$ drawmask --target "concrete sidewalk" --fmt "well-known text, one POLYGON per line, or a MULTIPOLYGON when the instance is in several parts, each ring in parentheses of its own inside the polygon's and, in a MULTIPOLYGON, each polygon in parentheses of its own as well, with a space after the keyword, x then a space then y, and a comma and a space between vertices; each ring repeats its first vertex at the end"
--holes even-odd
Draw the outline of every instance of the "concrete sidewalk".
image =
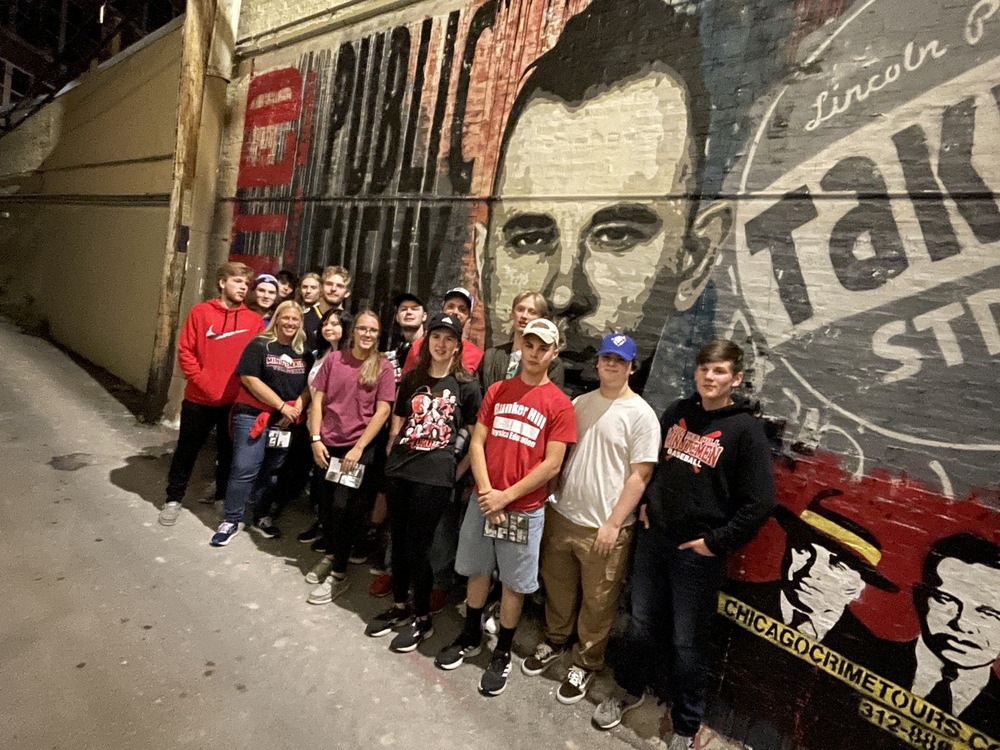
MULTIPOLYGON (((219 519, 219 508, 195 503, 210 473, 206 463, 198 468, 181 521, 170 529, 155 523, 175 434, 163 428, 139 425, 123 406, 61 351, 0 321, 0 447, 0 526, 5 532, 0 599, 0 749, 17 750, 96 748, 418 748, 465 749, 663 747, 656 737, 661 708, 643 707, 628 717, 627 726, 602 734, 589 726, 594 703, 606 693, 607 678, 597 684, 590 699, 570 708, 555 701, 558 675, 524 678, 517 658, 507 691, 499 698, 483 699, 475 690, 489 655, 448 674, 433 668, 432 655, 455 636, 461 623, 453 606, 434 619, 436 633, 418 652, 400 656, 387 651, 388 639, 365 638, 362 624, 388 603, 366 595, 370 577, 365 566, 352 566, 353 590, 330 606, 309 606, 303 576, 317 557, 293 538, 309 521, 299 510, 282 520, 287 539, 267 540, 242 532, 228 548, 212 549, 207 543, 219 519)), ((533 646, 534 628, 521 626, 517 648, 533 646)))

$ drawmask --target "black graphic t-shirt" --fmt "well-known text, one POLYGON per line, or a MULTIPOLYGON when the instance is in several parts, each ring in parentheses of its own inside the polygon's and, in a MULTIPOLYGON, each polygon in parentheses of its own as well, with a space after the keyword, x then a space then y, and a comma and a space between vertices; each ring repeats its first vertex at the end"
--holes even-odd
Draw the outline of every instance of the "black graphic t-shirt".
POLYGON ((435 379, 426 373, 414 370, 402 377, 393 413, 405 420, 386 462, 386 476, 437 486, 450 486, 454 485, 456 463, 455 446, 459 431, 464 427, 470 428, 475 423, 481 400, 480 388, 477 382, 460 383, 451 375, 435 379))
MULTIPOLYGON (((285 402, 294 401, 306 387, 308 373, 314 361, 313 355, 308 350, 298 355, 292 347, 258 337, 247 343, 236 369, 237 376, 252 376, 258 378, 269 387, 285 402)), ((238 396, 235 411, 239 413, 257 414, 263 410, 260 402, 244 387, 238 396)))

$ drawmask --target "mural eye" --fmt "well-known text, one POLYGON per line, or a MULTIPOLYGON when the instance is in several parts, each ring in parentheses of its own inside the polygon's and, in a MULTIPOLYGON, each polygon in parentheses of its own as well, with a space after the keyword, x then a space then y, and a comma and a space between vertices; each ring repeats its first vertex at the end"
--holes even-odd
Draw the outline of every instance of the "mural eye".
POLYGON ((507 237, 507 243, 510 248, 520 253, 534 253, 550 251, 556 244, 556 234, 553 230, 538 229, 534 230, 523 230, 509 233, 507 237))
POLYGON ((979 611, 986 616, 995 620, 1000 621, 1000 611, 997 610, 990 607, 982 607, 979 611))
POLYGON ((593 228, 590 234, 591 238, 591 246, 596 249, 610 251, 622 251, 630 249, 638 244, 648 241, 650 234, 645 228, 629 224, 605 224, 593 228))

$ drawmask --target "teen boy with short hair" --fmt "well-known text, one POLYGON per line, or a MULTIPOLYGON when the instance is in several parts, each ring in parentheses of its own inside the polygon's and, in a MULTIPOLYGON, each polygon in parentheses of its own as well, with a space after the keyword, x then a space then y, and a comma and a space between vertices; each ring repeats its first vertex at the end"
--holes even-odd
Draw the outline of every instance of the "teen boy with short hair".
POLYGON ((510 670, 513 638, 521 613, 524 596, 538 590, 538 563, 548 482, 558 474, 568 445, 576 441, 575 415, 570 400, 548 377, 548 366, 558 354, 559 332, 550 320, 536 319, 525 327, 521 375, 495 384, 486 392, 470 444, 471 467, 477 485, 461 528, 455 568, 458 573, 468 577, 465 627, 454 643, 438 653, 435 663, 441 669, 452 670, 481 651, 481 619, 490 589, 492 572, 497 568, 502 587, 498 641, 489 666, 481 679, 479 690, 485 697, 503 693, 510 670))
POLYGON ((223 499, 228 485, 232 455, 232 444, 229 431, 229 412, 240 390, 240 381, 235 371, 245 345, 264 329, 263 319, 242 304, 254 274, 251 268, 241 263, 226 262, 216 271, 219 297, 193 306, 182 328, 178 343, 178 363, 187 381, 181 408, 178 442, 169 469, 165 503, 158 517, 159 524, 170 526, 176 523, 197 456, 214 426, 216 433, 217 457, 215 499, 223 499))
POLYGON ((564 653, 572 636, 578 636, 572 648, 572 666, 555 695, 562 704, 575 704, 584 698, 593 676, 603 667, 605 652, 628 562, 636 510, 657 461, 659 450, 659 424, 653 409, 629 387, 629 376, 634 372, 637 353, 635 342, 623 333, 605 335, 596 353, 600 388, 573 399, 579 437, 566 462, 562 484, 547 509, 541 551, 540 574, 546 590, 544 640, 522 664, 522 673, 537 676, 564 653))
POLYGON ((307 339, 307 346, 312 350, 316 348, 316 340, 322 316, 330 309, 337 310, 340 314, 340 318, 344 334, 342 338, 340 348, 345 348, 353 317, 345 308, 346 300, 350 297, 352 277, 348 269, 342 266, 329 266, 323 269, 321 290, 319 300, 305 312, 303 324, 307 339))
POLYGON ((735 400, 734 391, 743 380, 743 351, 733 341, 716 339, 697 353, 695 379, 698 394, 668 406, 661 420, 662 451, 655 475, 644 496, 633 563, 631 611, 626 647, 613 672, 622 692, 605 699, 594 712, 593 723, 602 730, 618 726, 624 713, 642 704, 645 689, 662 682, 657 655, 666 651, 669 668, 665 683, 670 691, 673 731, 668 750, 691 750, 704 713, 709 654, 708 636, 724 572, 725 556, 749 542, 776 506, 771 468, 771 456, 762 424, 743 399, 735 400))

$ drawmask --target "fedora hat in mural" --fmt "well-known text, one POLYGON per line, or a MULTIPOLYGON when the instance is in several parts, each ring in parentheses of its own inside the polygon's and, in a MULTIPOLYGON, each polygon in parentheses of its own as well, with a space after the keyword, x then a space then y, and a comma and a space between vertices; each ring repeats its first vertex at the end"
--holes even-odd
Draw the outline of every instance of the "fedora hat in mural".
POLYGON ((824 507, 823 501, 831 497, 842 495, 840 490, 828 489, 815 494, 806 509, 797 515, 780 504, 775 509, 775 518, 788 533, 801 537, 815 537, 818 543, 837 552, 852 562, 866 583, 888 592, 895 593, 899 591, 899 587, 877 571, 877 567, 882 559, 881 546, 871 532, 843 515, 824 507))

